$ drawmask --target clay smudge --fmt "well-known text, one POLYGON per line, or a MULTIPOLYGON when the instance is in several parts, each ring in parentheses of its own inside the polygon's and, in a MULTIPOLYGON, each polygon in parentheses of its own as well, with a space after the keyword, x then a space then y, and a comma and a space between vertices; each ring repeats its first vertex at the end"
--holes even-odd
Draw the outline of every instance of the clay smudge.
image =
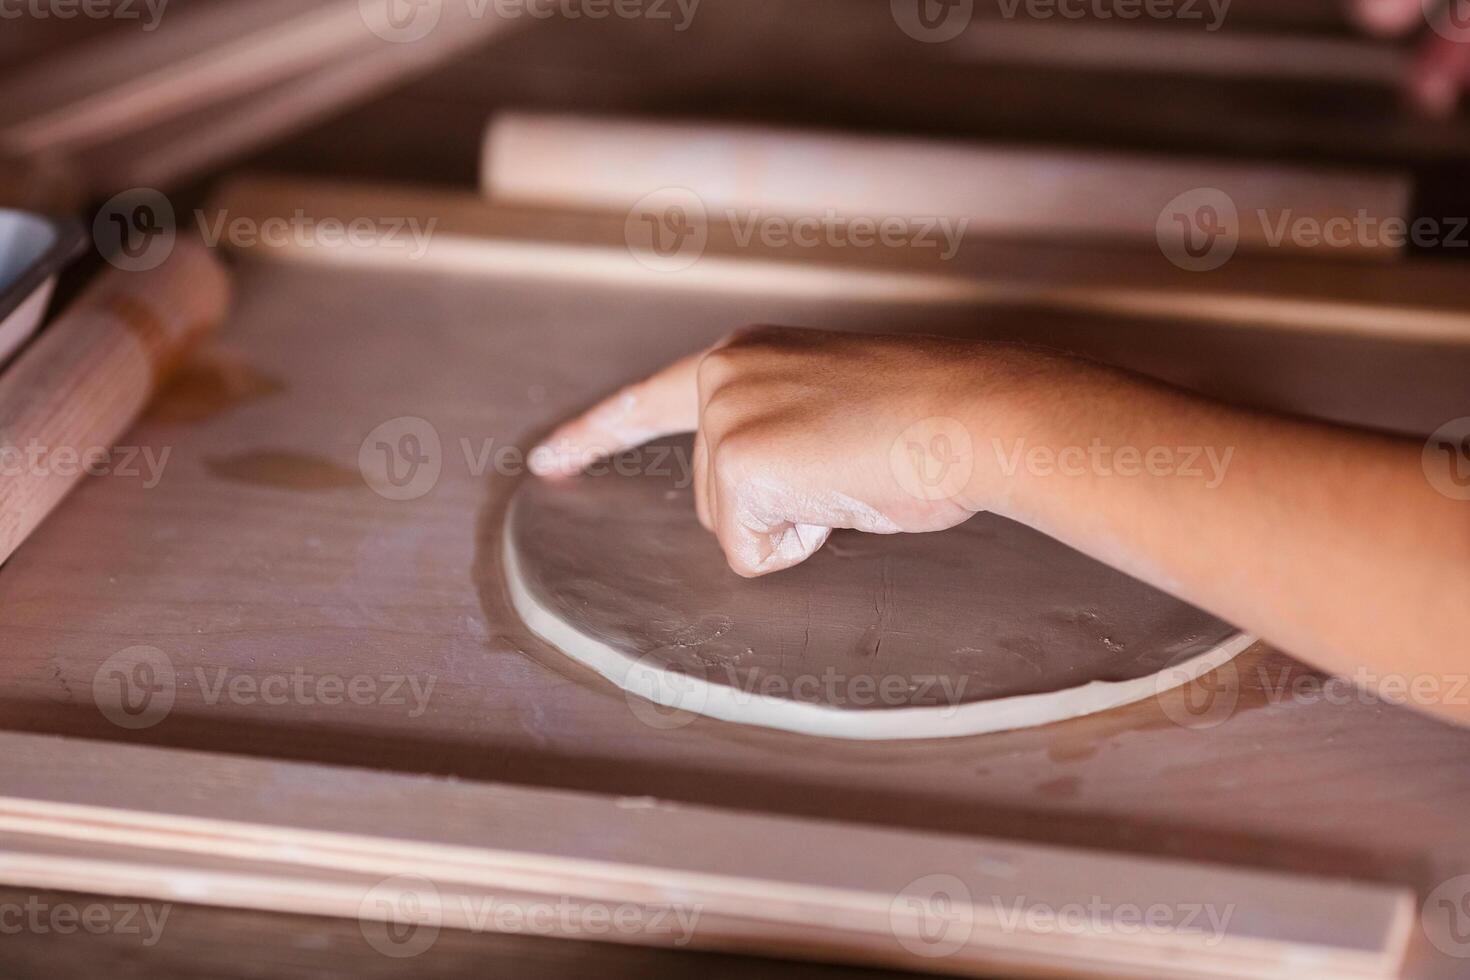
POLYGON ((1039 795, 1053 799, 1069 799, 1077 797, 1080 792, 1080 777, 1072 775, 1055 778, 1037 785, 1036 790, 1039 795))
POLYGON ((293 491, 321 492, 365 486, 360 472, 324 458, 312 455, 286 451, 259 450, 222 458, 206 459, 206 466, 212 475, 226 480, 293 491))
POLYGON ((1048 757, 1052 762, 1062 763, 1086 760, 1096 755, 1099 749, 1098 741, 1092 740, 1069 740, 1056 741, 1048 746, 1048 757))
POLYGON ((197 354, 179 367, 155 399, 147 414, 147 420, 167 424, 189 424, 203 421, 242 405, 286 391, 284 382, 225 352, 210 351, 197 354))

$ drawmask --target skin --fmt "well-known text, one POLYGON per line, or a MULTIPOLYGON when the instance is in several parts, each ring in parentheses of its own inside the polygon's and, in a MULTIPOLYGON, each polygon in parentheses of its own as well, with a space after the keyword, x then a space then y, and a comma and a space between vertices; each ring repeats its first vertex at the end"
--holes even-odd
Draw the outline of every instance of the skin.
POLYGON ((1236 409, 1108 367, 1022 346, 911 336, 883 337, 765 327, 741 331, 709 351, 682 360, 561 426, 530 455, 533 470, 553 479, 658 435, 695 430, 694 492, 699 518, 717 537, 733 570, 746 577, 773 573, 808 558, 837 526, 881 533, 938 531, 986 509, 1029 524, 1078 549, 1220 616, 1319 667, 1446 718, 1470 723, 1470 691, 1463 684, 1470 624, 1470 503, 1439 494, 1424 476, 1420 443, 1236 409), (1384 687, 1384 677, 1421 684, 1407 699, 1384 687), (1215 467, 1184 457, 1178 447, 1212 451, 1215 467))
MULTIPOLYGON (((1425 32, 1414 66, 1405 81, 1405 91, 1414 105, 1426 114, 1444 118, 1454 113, 1463 89, 1470 85, 1470 21, 1465 13, 1459 13, 1460 41, 1436 32, 1425 32)), ((1422 30, 1427 26, 1424 0, 1350 0, 1349 9, 1355 21, 1368 32, 1384 37, 1402 37, 1422 30)), ((1447 23, 1451 13, 1445 8, 1438 15, 1447 23)), ((1463 0, 1451 0, 1463 9, 1463 0)))

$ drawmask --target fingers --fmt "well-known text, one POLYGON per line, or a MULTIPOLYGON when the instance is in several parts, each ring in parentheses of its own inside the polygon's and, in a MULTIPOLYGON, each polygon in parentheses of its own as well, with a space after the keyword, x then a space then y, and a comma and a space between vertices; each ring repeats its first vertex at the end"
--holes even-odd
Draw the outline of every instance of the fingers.
POLYGON ((830 536, 830 527, 794 522, 801 516, 795 512, 786 489, 763 478, 750 478, 755 474, 766 472, 781 459, 764 443, 753 453, 748 443, 737 449, 731 433, 745 416, 743 411, 722 406, 713 411, 710 404, 726 371, 718 349, 700 365, 698 372, 700 424, 695 446, 695 500, 700 523, 715 533, 731 569, 743 577, 755 577, 794 566, 814 554, 830 536))
MULTIPOLYGON (((1420 110, 1437 117, 1449 116, 1455 110, 1462 90, 1470 83, 1470 39, 1465 24, 1447 19, 1457 16, 1458 8, 1452 3, 1437 15, 1445 19, 1430 25, 1436 28, 1425 43, 1410 72, 1406 86, 1409 97, 1420 110)), ((1354 20, 1371 33, 1386 37, 1402 36, 1425 26, 1435 14, 1420 0, 1352 0, 1350 9, 1354 20)))
POLYGON ((831 534, 832 527, 769 518, 760 514, 750 501, 742 498, 740 484, 715 477, 713 519, 715 532, 731 569, 743 577, 751 578, 782 570, 803 562, 821 548, 831 534))
POLYGON ((701 412, 700 389, 700 366, 707 356, 760 331, 749 330, 737 331, 708 351, 686 357, 639 383, 624 388, 576 418, 561 425, 532 450, 528 462, 532 472, 540 476, 566 476, 575 474, 593 463, 661 436, 698 430, 701 412))
POLYGON ((560 426, 530 452, 529 463, 532 472, 542 476, 571 476, 592 463, 661 436, 697 429, 698 419, 697 369, 702 355, 692 355, 677 362, 642 382, 624 388, 580 416, 560 426))
POLYGON ((555 429, 530 455, 531 470, 541 476, 573 475, 596 461, 662 436, 685 431, 695 432, 692 462, 694 508, 702 525, 715 534, 732 569, 744 577, 762 575, 801 563, 826 542, 832 528, 804 510, 801 493, 779 480, 768 480, 770 467, 791 456, 791 448, 777 439, 774 446, 764 437, 733 452, 735 434, 769 408, 768 387, 751 396, 750 376, 760 377, 761 358, 792 357, 791 345, 819 339, 768 327, 738 331, 709 351, 683 359, 646 380, 619 391, 580 416, 555 429), (741 473, 758 479, 736 479, 741 473))
POLYGON ((708 445, 705 434, 701 428, 695 435, 692 460, 693 484, 692 488, 697 518, 705 530, 714 531, 714 526, 708 496, 712 483, 709 476, 710 464, 708 445))
POLYGON ((1402 35, 1415 27, 1423 25, 1422 0, 1352 0, 1350 9, 1354 20, 1366 30, 1377 35, 1389 37, 1402 35))
POLYGON ((1434 116, 1443 117, 1453 114, 1462 91, 1470 81, 1470 44, 1435 34, 1427 41, 1411 71, 1408 87, 1411 98, 1420 109, 1434 116))

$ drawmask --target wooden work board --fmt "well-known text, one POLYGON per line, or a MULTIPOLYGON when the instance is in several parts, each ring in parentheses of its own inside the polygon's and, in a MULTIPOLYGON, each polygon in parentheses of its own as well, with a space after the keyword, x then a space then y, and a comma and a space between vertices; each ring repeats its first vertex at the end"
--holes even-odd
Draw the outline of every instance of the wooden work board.
MULTIPOLYGON (((162 928, 156 936, 145 926, 134 932, 19 932, 7 937, 5 961, 6 980, 48 980, 57 976, 95 976, 98 962, 106 962, 115 980, 183 980, 203 976, 226 980, 381 980, 408 975, 401 960, 389 959, 367 942, 356 921, 174 903, 150 903, 138 915, 152 914, 162 928)), ((592 971, 606 980, 700 980, 714 973, 726 980, 898 980, 913 974, 824 964, 785 962, 723 954, 586 943, 540 936, 445 931, 430 950, 410 961, 412 976, 426 980, 448 980, 485 974, 488 965, 508 976, 551 980, 592 971)), ((0 903, 23 909, 29 902, 48 908, 129 909, 138 905, 106 896, 0 887, 0 903)))
MULTIPOLYGON (((740 931, 742 905, 703 882, 716 924, 708 948, 948 970, 1011 972, 990 935, 974 963, 895 958, 884 915, 857 929, 838 903, 794 911, 799 884, 863 884, 885 906, 893 885, 1015 841, 1088 848, 1086 855, 1182 859, 1191 884, 1230 867, 1301 873, 1328 883, 1277 936, 1296 952, 1302 920, 1331 921, 1333 940, 1377 938, 1341 910, 1366 882, 1408 886, 1415 904, 1470 866, 1464 733, 1398 708, 1321 696, 1324 677, 1261 644, 1204 684, 1100 715, 1024 732, 920 743, 856 745, 650 713, 527 634, 506 602, 498 562, 503 509, 523 476, 486 465, 604 392, 749 321, 1015 337, 1067 347, 1241 403, 1418 435, 1469 411, 1470 296, 1457 266, 1304 264, 1244 257, 1206 277, 1089 248, 970 242, 956 268, 894 270, 858 255, 841 276, 804 256, 728 258, 714 240, 692 288, 629 263, 620 214, 594 230, 541 215, 482 216, 410 191, 364 200, 289 185, 226 202, 249 218, 322 207, 335 214, 430 215, 441 221, 433 255, 286 253, 239 264, 237 311, 112 457, 125 472, 87 480, 0 572, 0 881, 31 889, 64 889, 229 907, 178 911, 201 942, 260 947, 253 930, 326 943, 343 975, 396 975, 353 922, 282 924, 286 912, 353 916, 357 888, 449 841, 492 896, 516 881, 480 864, 505 848, 532 862, 636 856, 627 895, 681 882, 680 825, 763 845, 764 861, 726 854, 711 866, 770 892, 771 921, 740 931), (382 422, 421 416, 440 437, 441 476, 422 498, 389 501, 363 483, 358 454, 382 422), (172 681, 166 713, 102 711, 100 693, 139 646, 172 681), (320 833, 351 830, 373 838, 357 880, 325 866, 345 852, 308 853, 320 833), (238 855, 252 833, 284 835, 276 864, 238 855), (785 879, 779 855, 813 853, 818 875, 785 879), (547 831, 528 846, 507 812, 547 831), (290 694, 299 677, 319 698, 290 694)), ((656 20, 556 19, 504 34, 491 58, 464 59, 267 151, 256 165, 326 174, 333 192, 345 173, 470 185, 485 120, 502 107, 703 117, 1153 153, 1371 166, 1438 166, 1467 152, 1463 125, 1402 122, 1394 85, 1410 52, 1350 33, 1337 0, 1237 0, 1228 36, 1160 27, 1121 47, 1108 26, 1012 23, 982 2, 970 31, 950 45, 919 44, 895 30, 888 3, 762 1, 708 6, 684 33, 656 20)), ((77 141, 68 168, 99 199, 128 184, 173 188, 473 44, 471 34, 442 30, 431 44, 388 46, 375 58, 265 71, 215 106, 196 82, 170 88, 189 109, 77 141)), ((490 956, 529 976, 596 964, 600 974, 768 973, 772 964, 495 935, 490 956)), ((42 21, 13 25, 0 39, 8 74, 83 36, 42 21)), ((39 976, 83 950, 32 934, 8 940, 0 973, 39 976)), ((413 974, 483 972, 484 940, 449 931, 413 974)), ((1461 962, 1433 954, 1416 923, 1408 976, 1458 977, 1461 962)), ((314 976, 323 967, 283 940, 273 972, 314 976)), ((541 884, 543 895, 584 894, 605 870, 541 884)), ((1055 850, 1050 866, 1092 883, 1075 851, 1055 850)), ((129 86, 140 63, 82 56, 72 66, 120 65, 129 86)), ((190 13, 231 15, 224 0, 189 0, 190 13)), ((1157 882, 1137 859, 1113 880, 1157 882)), ((247 19, 280 31, 277 19, 236 1, 247 19)))
MULTIPOLYGON (((910 329, 1024 338, 1073 348, 1235 400, 1399 429, 1426 426, 1463 396, 1470 346, 1317 334, 1307 337, 1260 328, 993 307, 857 302, 826 295, 651 290, 577 281, 446 271, 405 258, 399 268, 247 260, 238 267, 236 311, 215 344, 200 352, 124 443, 168 460, 155 486, 142 453, 126 473, 87 480, 0 572, 0 725, 10 730, 686 802, 744 811, 1015 839, 1409 885, 1421 898, 1443 880, 1470 871, 1470 832, 1461 816, 1470 800, 1470 734, 1397 707, 1316 698, 1322 675, 1260 645, 1210 685, 1040 729, 942 741, 854 745, 697 719, 662 720, 528 634, 509 607, 499 565, 501 517, 522 473, 484 461, 506 447, 524 448, 556 422, 603 393, 750 321, 868 330, 910 329), (404 416, 426 419, 441 440, 441 475, 421 498, 393 501, 370 490, 358 467, 363 443, 382 424, 404 416), (118 652, 143 644, 161 651, 177 680, 169 711, 142 727, 119 726, 99 708, 93 684, 118 652), (317 686, 319 678, 359 679, 357 698, 317 686), (314 696, 279 695, 300 674, 314 696)), ((1413 975, 1454 975, 1454 961, 1419 958, 1413 975)))

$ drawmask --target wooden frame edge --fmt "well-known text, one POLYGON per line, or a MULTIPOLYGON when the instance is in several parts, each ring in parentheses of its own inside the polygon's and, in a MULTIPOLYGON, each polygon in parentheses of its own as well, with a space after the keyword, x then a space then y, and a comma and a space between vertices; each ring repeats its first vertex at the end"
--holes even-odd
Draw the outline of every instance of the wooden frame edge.
MULTIPOLYGON (((1077 976, 1290 977, 1310 962, 1321 976, 1396 977, 1407 947, 1414 899, 1407 889, 987 839, 912 832, 605 796, 4 732, 0 743, 0 881, 22 886, 81 889, 132 896, 463 929, 487 927, 475 912, 503 902, 522 912, 559 906, 575 917, 623 908, 681 910, 699 922, 687 935, 689 948, 808 958, 966 974, 997 970, 1077 976)), ((645 929, 598 936, 573 928, 547 934, 659 945, 671 936, 645 929)), ((495 931, 537 932, 496 921, 495 931)))
POLYGON ((662 267, 628 242, 627 216, 495 206, 470 193, 304 179, 245 177, 229 181, 195 217, 203 229, 225 229, 241 219, 258 233, 248 242, 226 234, 219 244, 245 255, 311 263, 561 280, 673 290, 751 292, 853 301, 953 305, 1029 305, 1064 312, 1127 316, 1321 334, 1454 344, 1470 344, 1470 313, 1463 309, 1463 282, 1454 263, 1331 263, 1245 256, 1209 274, 1174 269, 1161 253, 968 239, 953 261, 912 249, 772 248, 738 238, 737 230, 711 221, 697 260, 677 268, 662 267), (309 230, 330 222, 340 229, 355 221, 375 230, 367 243, 344 241, 335 246, 260 233, 281 220, 302 223, 309 230), (427 230, 420 254, 405 247, 404 224, 427 230))

